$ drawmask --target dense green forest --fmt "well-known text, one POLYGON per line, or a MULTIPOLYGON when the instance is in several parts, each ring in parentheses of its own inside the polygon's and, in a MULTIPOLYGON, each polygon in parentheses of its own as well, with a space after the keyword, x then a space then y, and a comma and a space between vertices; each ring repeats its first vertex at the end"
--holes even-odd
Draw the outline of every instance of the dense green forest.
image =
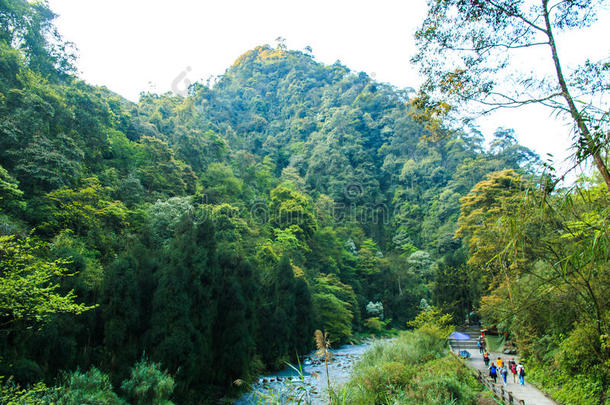
POLYGON ((339 64, 324 65, 308 53, 265 44, 243 54, 214 84, 193 83, 187 95, 143 93, 136 104, 102 87, 89 86, 75 74, 73 53, 52 25, 55 16, 45 3, 5 0, 0 1, 0 377, 3 398, 27 398, 26 403, 81 403, 82 398, 96 398, 94 403, 202 403, 240 389, 233 382, 249 379, 313 349, 313 331, 326 330, 334 345, 351 341, 357 334, 404 327, 423 309, 433 304, 461 324, 476 309, 485 323, 513 337, 527 356, 551 367, 541 367, 539 378, 552 384, 560 378, 603 398, 609 381, 608 316, 609 194, 600 177, 582 180, 573 190, 554 190, 552 173, 533 152, 518 144, 512 129, 498 128, 489 144, 474 127, 446 125, 443 104, 435 104, 426 95, 396 88, 339 64))

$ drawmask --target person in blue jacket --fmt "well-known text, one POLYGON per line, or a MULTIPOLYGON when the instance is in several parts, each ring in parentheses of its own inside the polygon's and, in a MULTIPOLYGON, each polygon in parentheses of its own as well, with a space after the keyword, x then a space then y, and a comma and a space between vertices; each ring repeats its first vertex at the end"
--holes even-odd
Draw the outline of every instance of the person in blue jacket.
POLYGON ((492 362, 489 368, 489 376, 493 381, 495 384, 497 381, 497 369, 495 363, 492 362))

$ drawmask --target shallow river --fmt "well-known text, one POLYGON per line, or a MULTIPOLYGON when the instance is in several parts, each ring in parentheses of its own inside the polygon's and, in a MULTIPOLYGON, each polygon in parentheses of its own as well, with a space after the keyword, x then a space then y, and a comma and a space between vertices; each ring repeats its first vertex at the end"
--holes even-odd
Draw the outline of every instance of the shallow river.
MULTIPOLYGON (((286 404, 297 403, 301 398, 301 403, 322 404, 328 403, 327 384, 326 372, 324 362, 316 357, 314 351, 303 359, 303 379, 295 369, 289 367, 272 374, 261 376, 253 386, 251 391, 240 398, 235 403, 239 405, 264 404, 269 402, 286 404)), ((333 350, 332 360, 329 364, 329 373, 332 386, 336 387, 346 383, 349 379, 353 365, 371 345, 374 341, 358 345, 345 345, 333 350)))

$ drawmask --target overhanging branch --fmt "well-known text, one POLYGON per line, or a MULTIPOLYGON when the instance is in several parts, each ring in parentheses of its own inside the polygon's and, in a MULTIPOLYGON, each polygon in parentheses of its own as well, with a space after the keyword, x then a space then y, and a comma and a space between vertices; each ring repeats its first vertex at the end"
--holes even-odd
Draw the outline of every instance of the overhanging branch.
POLYGON ((524 22, 531 27, 544 33, 548 32, 543 28, 537 25, 520 14, 514 13, 510 11, 498 4, 491 0, 487 0, 488 3, 499 10, 508 15, 519 19, 524 22))

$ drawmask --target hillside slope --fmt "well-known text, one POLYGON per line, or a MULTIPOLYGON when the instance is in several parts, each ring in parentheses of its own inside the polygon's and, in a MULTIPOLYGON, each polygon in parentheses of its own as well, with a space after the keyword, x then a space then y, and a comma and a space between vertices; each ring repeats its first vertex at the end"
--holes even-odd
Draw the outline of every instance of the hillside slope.
MULTIPOLYGON (((28 270, 40 265, 61 267, 72 276, 39 280, 38 288, 52 285, 57 299, 86 304, 89 308, 81 314, 71 306, 37 307, 35 312, 23 311, 20 303, 3 302, 0 373, 24 385, 42 380, 55 385, 59 370, 101 368, 117 388, 143 356, 165 368, 176 380, 175 398, 182 404, 219 396, 231 389, 233 383, 311 349, 313 330, 326 329, 334 342, 348 341, 356 331, 381 329, 385 324, 403 327, 428 300, 461 318, 472 309, 474 297, 453 299, 469 289, 459 270, 467 259, 459 240, 454 238, 460 198, 488 173, 504 168, 516 168, 537 158, 516 142, 510 130, 498 130, 490 150, 483 150, 483 137, 447 129, 414 104, 408 93, 337 64, 326 66, 305 53, 262 45, 244 54, 213 85, 193 84, 188 96, 145 94, 134 104, 103 88, 91 86, 74 76, 65 50, 44 34, 51 29, 53 16, 44 6, 15 1, 2 10, 21 30, 0 26, 0 268, 8 275, 18 261, 28 270)), ((22 294, 17 283, 12 292, 22 294)))

